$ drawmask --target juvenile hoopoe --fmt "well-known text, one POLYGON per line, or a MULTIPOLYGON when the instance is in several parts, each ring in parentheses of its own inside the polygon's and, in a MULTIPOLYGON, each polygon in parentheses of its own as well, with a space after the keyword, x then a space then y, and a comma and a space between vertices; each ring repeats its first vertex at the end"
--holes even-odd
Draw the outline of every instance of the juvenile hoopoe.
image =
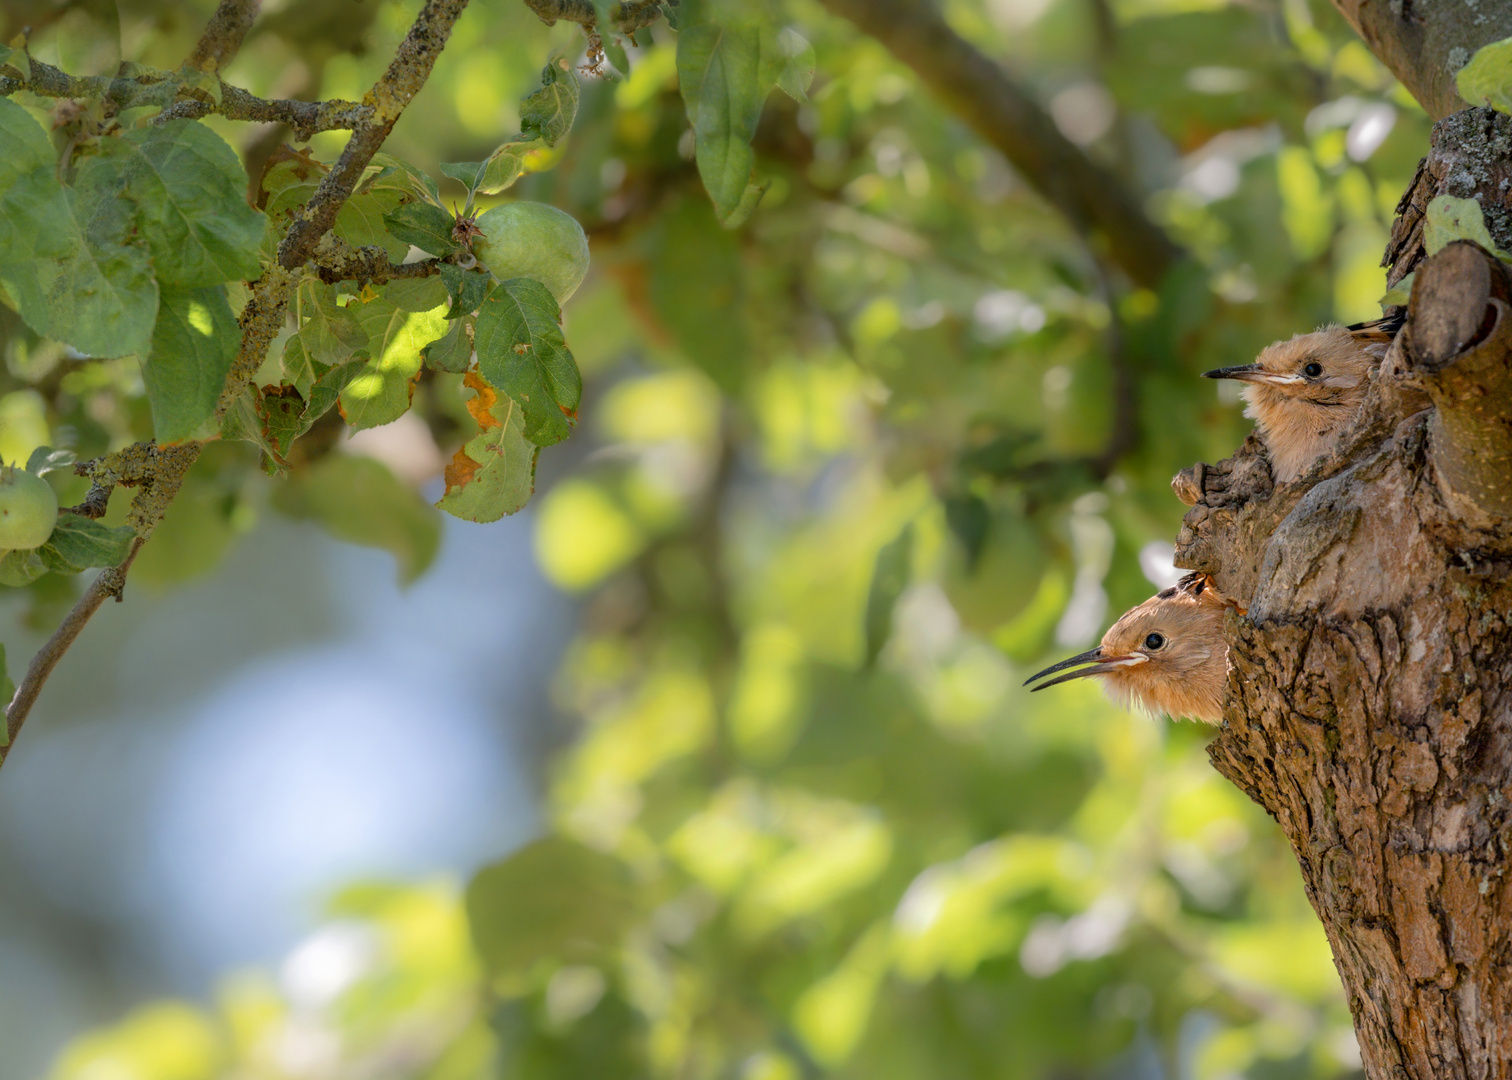
POLYGON ((1207 378, 1240 380, 1245 383, 1241 393, 1248 404, 1245 414, 1256 420, 1259 433, 1268 450, 1277 482, 1294 480, 1331 449, 1338 437, 1352 425, 1364 400, 1372 372, 1379 365, 1402 322, 1400 317, 1346 326, 1333 325, 1272 344, 1260 353, 1255 363, 1217 369, 1203 373, 1207 378))
POLYGON ((1176 718, 1187 717, 1213 724, 1221 724, 1226 673, 1227 645, 1222 632, 1224 609, 1239 605, 1218 593, 1207 575, 1194 573, 1125 613, 1106 633, 1098 647, 1040 671, 1024 685, 1080 664, 1090 665, 1034 686, 1035 692, 1066 681, 1091 676, 1100 677, 1107 695, 1121 705, 1176 718))

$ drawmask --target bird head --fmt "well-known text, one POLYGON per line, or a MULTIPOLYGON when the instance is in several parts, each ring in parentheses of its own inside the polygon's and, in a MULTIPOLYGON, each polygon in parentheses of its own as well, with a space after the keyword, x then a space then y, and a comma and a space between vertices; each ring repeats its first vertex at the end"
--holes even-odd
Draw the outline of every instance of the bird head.
POLYGON ((1269 345, 1253 363, 1204 372, 1205 377, 1238 380, 1245 384, 1241 392, 1248 405, 1245 414, 1256 420, 1282 479, 1294 479, 1328 449, 1333 439, 1352 424, 1365 398, 1372 372, 1384 355, 1392 337, 1380 322, 1351 327, 1331 326, 1269 345))
POLYGON ((1062 671, 1068 672, 1034 687, 1035 692, 1076 678, 1099 677, 1107 694, 1120 704, 1175 717, 1190 717, 1214 724, 1221 723, 1228 647, 1223 635, 1223 610, 1238 606, 1215 591, 1206 575, 1193 574, 1125 613, 1106 633, 1098 647, 1038 672, 1027 684, 1062 671))

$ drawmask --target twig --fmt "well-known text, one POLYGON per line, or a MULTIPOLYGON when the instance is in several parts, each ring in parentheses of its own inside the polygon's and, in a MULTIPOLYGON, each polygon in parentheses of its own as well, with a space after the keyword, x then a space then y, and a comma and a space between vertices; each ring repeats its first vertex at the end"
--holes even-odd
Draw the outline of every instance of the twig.
POLYGON ((822 0, 824 6, 878 40, 907 65, 945 104, 1002 153, 1037 191, 1059 209, 1079 232, 1102 238, 1112 259, 1135 283, 1152 288, 1181 255, 1180 249, 1144 213, 1137 197, 1117 175, 1098 165, 1061 133, 1049 116, 1029 94, 1009 79, 998 65, 953 31, 933 5, 921 0, 822 0))
POLYGON ((120 565, 102 571, 31 662, 5 713, 7 744, 0 748, 0 766, 5 762, 44 684, 79 634, 109 596, 120 602, 127 572, 181 486, 187 472, 201 452, 201 444, 193 443, 178 447, 160 447, 141 442, 93 462, 81 463, 82 473, 94 479, 97 486, 109 488, 119 484, 144 488, 134 500, 127 522, 138 531, 126 556, 120 565))
MULTIPOLYGON (((547 25, 552 25, 558 20, 576 23, 586 28, 596 28, 597 14, 592 0, 524 0, 527 6, 547 25)), ((624 0, 611 10, 611 17, 619 33, 630 34, 655 21, 661 14, 659 0, 624 0)))
MULTIPOLYGON (((315 256, 318 244, 407 104, 422 87, 468 0, 427 0, 388 69, 366 98, 373 103, 370 115, 358 124, 342 155, 296 219, 279 248, 279 261, 258 281, 240 319, 242 341, 217 407, 216 416, 219 420, 245 388, 282 325, 284 312, 296 281, 294 272, 315 256)), ((199 456, 203 444, 191 443, 174 448, 140 443, 88 465, 85 472, 99 488, 142 484, 127 520, 138 534, 121 565, 103 572, 32 661, 5 714, 10 743, 0 751, 2 765, 49 675, 107 596, 119 597, 130 565, 178 491, 187 470, 199 456)), ((425 276, 431 269, 411 271, 391 264, 384 269, 394 276, 425 276)), ((72 84, 80 80, 50 68, 72 84)), ((100 499, 93 490, 85 505, 100 499)))
MULTIPOLYGON (((223 83, 220 104, 197 97, 185 97, 167 105, 158 122, 179 118, 196 119, 214 113, 231 120, 267 123, 284 123, 294 129, 300 141, 306 141, 317 132, 328 130, 352 130, 372 118, 373 110, 369 105, 337 99, 313 102, 278 99, 262 99, 236 86, 223 83)), ((176 76, 170 72, 148 72, 128 77, 75 76, 38 60, 31 59, 31 80, 0 76, 0 97, 25 89, 43 97, 81 99, 108 98, 120 108, 127 108, 176 76)), ((180 89, 179 95, 190 93, 180 89)))
POLYGON ((437 275, 442 260, 432 258, 409 263, 393 263, 384 249, 377 246, 352 247, 344 243, 332 245, 331 251, 322 251, 315 261, 316 272, 324 283, 347 282, 378 285, 397 279, 417 279, 437 275))
POLYGON ((261 0, 221 0, 188 61, 192 65, 203 70, 223 71, 239 50, 259 11, 261 0))
POLYGON ((119 566, 102 571, 49 639, 32 659, 26 673, 6 711, 7 744, 0 747, 0 767, 6 761, 45 682, 84 627, 108 597, 113 596, 119 601, 126 574, 145 541, 139 537, 134 540, 126 557, 119 566))

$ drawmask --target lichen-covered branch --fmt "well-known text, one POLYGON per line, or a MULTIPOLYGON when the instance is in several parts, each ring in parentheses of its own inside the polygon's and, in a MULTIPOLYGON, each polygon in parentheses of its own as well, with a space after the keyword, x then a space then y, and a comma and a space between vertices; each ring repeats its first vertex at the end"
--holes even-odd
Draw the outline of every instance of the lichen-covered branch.
POLYGON ((189 59, 190 64, 203 70, 223 70, 238 52, 260 9, 260 0, 221 0, 189 59))
POLYGON ((1121 178, 1098 165, 1061 133, 1050 117, 1030 95, 1010 80, 1000 67, 953 31, 934 5, 920 0, 822 0, 824 6, 873 36, 913 70, 930 90, 1008 159, 1024 178, 1080 231, 1106 246, 1107 256, 1138 284, 1152 288, 1180 257, 1180 249, 1145 214, 1138 199, 1121 178))
POLYGON ((433 276, 439 272, 441 260, 432 258, 404 264, 392 262, 383 248, 375 246, 352 247, 332 235, 327 237, 328 242, 319 252, 315 260, 315 268, 322 281, 328 283, 345 282, 378 285, 397 279, 415 279, 433 276))
POLYGON ((1512 5, 1483 0, 1331 0, 1371 50, 1436 121, 1466 106, 1455 86, 1455 74, 1481 46, 1512 36, 1512 5))
MULTIPOLYGON (((371 105, 340 100, 310 102, 280 99, 262 99, 238 87, 223 83, 220 103, 192 95, 186 88, 175 91, 179 100, 168 101, 160 119, 186 118, 195 119, 214 113, 238 121, 288 124, 302 141, 323 130, 353 130, 373 117, 371 105)), ((108 99, 119 109, 162 101, 164 86, 176 77, 172 72, 151 71, 127 77, 75 76, 32 58, 30 81, 0 75, 0 97, 25 89, 44 97, 78 99, 108 99)))
MULTIPOLYGON (((527 6, 547 25, 553 25, 557 20, 573 22, 588 28, 596 28, 597 16, 592 0, 524 0, 527 6)), ((630 34, 654 22, 661 14, 660 0, 624 0, 611 9, 611 18, 620 33, 630 34)))
POLYGON ((313 254, 316 243, 334 223, 338 211, 350 195, 371 158, 380 148, 405 108, 424 84, 468 0, 427 0, 386 72, 364 99, 373 105, 374 114, 355 129, 339 160, 326 175, 305 208, 296 216, 278 250, 279 263, 288 270, 299 267, 313 254))

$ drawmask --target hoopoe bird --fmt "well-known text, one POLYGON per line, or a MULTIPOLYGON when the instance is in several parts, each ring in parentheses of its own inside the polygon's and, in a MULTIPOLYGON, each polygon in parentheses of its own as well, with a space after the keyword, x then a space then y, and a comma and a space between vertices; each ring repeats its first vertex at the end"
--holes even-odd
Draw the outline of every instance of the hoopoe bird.
POLYGON ((1244 414, 1256 420, 1258 431, 1268 451, 1277 482, 1293 481, 1333 448, 1339 436, 1352 426, 1362 404, 1374 369, 1379 365, 1403 320, 1399 317, 1348 326, 1332 325, 1267 346, 1254 363, 1205 371, 1206 378, 1239 380, 1245 384, 1241 392, 1248 405, 1244 414))
POLYGON ((1087 665, 1034 687, 1034 692, 1074 679, 1098 676, 1108 696, 1122 706, 1178 718, 1190 718, 1216 725, 1221 723, 1227 671, 1227 645, 1222 631, 1225 609, 1241 610, 1236 602, 1219 594, 1206 574, 1194 573, 1125 613, 1106 633, 1097 647, 1047 668, 1028 679, 1025 685, 1075 666, 1087 665))

